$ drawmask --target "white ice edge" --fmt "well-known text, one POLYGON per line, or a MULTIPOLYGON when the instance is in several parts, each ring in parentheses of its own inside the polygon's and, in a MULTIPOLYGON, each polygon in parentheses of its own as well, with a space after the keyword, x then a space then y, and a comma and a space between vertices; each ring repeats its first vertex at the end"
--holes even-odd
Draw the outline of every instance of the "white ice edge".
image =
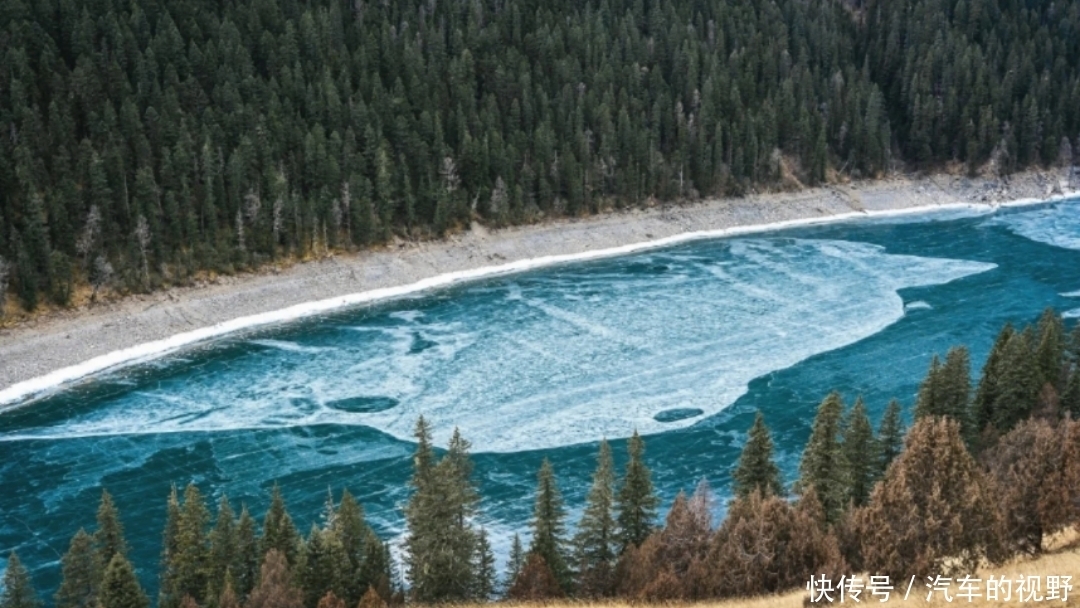
POLYGON ((859 218, 900 216, 949 210, 1013 207, 1055 202, 1077 197, 1080 191, 1070 192, 1044 199, 1028 198, 999 204, 969 203, 930 204, 906 208, 843 213, 821 217, 800 218, 764 224, 756 224, 682 233, 658 239, 614 247, 571 254, 550 255, 441 274, 405 285, 375 289, 291 306, 278 310, 246 316, 108 353, 13 385, 0 391, 0 406, 16 405, 21 400, 99 372, 156 358, 195 344, 243 330, 301 319, 352 306, 380 301, 485 278, 517 273, 548 266, 613 257, 699 240, 737 236, 805 226, 836 223, 859 218))

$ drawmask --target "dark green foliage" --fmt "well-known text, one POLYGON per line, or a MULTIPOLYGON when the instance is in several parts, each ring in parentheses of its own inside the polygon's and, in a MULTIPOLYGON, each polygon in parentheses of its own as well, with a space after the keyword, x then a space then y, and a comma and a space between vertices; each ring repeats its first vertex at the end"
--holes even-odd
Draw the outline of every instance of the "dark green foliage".
POLYGON ((629 458, 624 476, 617 497, 617 518, 620 552, 625 551, 627 547, 640 545, 654 530, 659 500, 652 485, 651 474, 643 459, 645 446, 643 440, 636 430, 628 442, 629 458))
POLYGON ((952 418, 961 424, 965 437, 973 438, 973 425, 971 421, 969 402, 971 389, 970 370, 970 357, 967 349, 961 346, 950 349, 943 365, 935 354, 932 360, 930 368, 920 387, 915 409, 915 418, 927 416, 944 416, 952 418))
POLYGON ((565 514, 562 499, 556 483, 553 469, 549 461, 545 458, 538 473, 538 485, 532 526, 532 539, 528 554, 540 557, 564 592, 568 590, 571 584, 570 571, 568 563, 564 520, 565 514))
POLYGON ((1038 342, 1035 348, 1035 357, 1038 375, 1038 383, 1040 387, 1048 384, 1060 393, 1065 387, 1063 380, 1064 376, 1065 362, 1066 337, 1062 319, 1053 309, 1047 308, 1040 318, 1037 326, 1038 342))
POLYGON ((1036 403, 1041 386, 1039 372, 1032 347, 1033 332, 1030 327, 1021 332, 1013 333, 1005 346, 1002 365, 1003 369, 999 384, 1000 390, 992 406, 992 415, 991 422, 998 432, 1005 433, 1030 415, 1036 403))
POLYGON ((1005 371, 1007 346, 1015 332, 1011 324, 1006 324, 997 337, 985 363, 972 405, 971 417, 978 433, 982 433, 988 425, 992 426, 995 422, 995 405, 1003 390, 1002 382, 1005 371))
POLYGON ((232 569, 237 562, 239 538, 236 520, 227 496, 223 495, 220 500, 214 527, 209 536, 208 577, 208 585, 205 598, 208 604, 215 605, 224 591, 228 576, 233 576, 232 569))
POLYGON ((902 450, 903 446, 905 431, 901 417, 901 406, 898 400, 893 399, 888 404, 881 420, 878 431, 879 459, 878 478, 883 477, 889 466, 902 450))
POLYGON ((300 536, 285 506, 279 487, 275 484, 272 491, 271 503, 264 519, 262 534, 259 547, 263 560, 270 550, 276 550, 280 552, 290 567, 296 564, 300 536))
POLYGON ((99 594, 99 608, 148 608, 149 601, 139 583, 132 566, 122 553, 116 553, 105 570, 99 594))
MULTIPOLYGON (((167 541, 166 551, 163 561, 163 573, 159 604, 160 608, 178 608, 186 595, 198 602, 202 602, 207 592, 211 574, 210 567, 210 540, 207 532, 210 516, 201 493, 194 484, 189 484, 185 489, 183 501, 177 510, 172 540, 167 541)), ((222 540, 226 545, 232 541, 222 540)), ((174 495, 169 502, 176 500, 174 495)))
POLYGON ((471 475, 472 465, 468 452, 470 445, 455 428, 446 454, 435 465, 430 440, 430 427, 422 417, 418 420, 414 435, 418 441, 414 459, 414 474, 410 484, 414 491, 406 508, 408 535, 405 542, 407 574, 411 583, 410 591, 414 600, 423 602, 442 601, 463 601, 472 598, 477 588, 476 575, 477 532, 471 522, 479 500, 471 475))
POLYGON ((848 492, 846 499, 858 507, 866 503, 878 474, 880 458, 878 442, 874 435, 863 400, 859 396, 846 419, 843 426, 841 448, 848 466, 848 492))
POLYGON ((804 450, 800 467, 800 477, 795 488, 797 493, 804 494, 811 489, 815 491, 824 511, 825 520, 830 523, 835 523, 846 506, 849 484, 848 465, 840 440, 844 407, 840 395, 834 392, 825 398, 818 408, 809 439, 804 450))
POLYGON ((476 563, 474 565, 475 575, 474 582, 475 588, 471 594, 475 598, 484 601, 491 599, 495 591, 496 572, 495 567, 495 558, 485 529, 481 527, 478 532, 477 541, 476 563))
POLYGON ((320 255, 332 247, 349 249, 391 237, 440 233, 478 217, 495 225, 594 212, 602 207, 745 192, 754 185, 777 183, 782 160, 804 183, 821 183, 833 169, 855 177, 885 172, 895 150, 905 160, 931 165, 959 159, 974 169, 992 158, 997 171, 1053 162, 1080 130, 1080 16, 1057 3, 985 5, 981 0, 871 0, 855 19, 841 2, 735 0, 719 3, 567 2, 463 6, 436 2, 421 12, 410 2, 204 3, 189 1, 107 4, 72 0, 4 15, 0 107, 0 257, 14 262, 13 289, 29 309, 46 293, 61 302, 72 277, 133 292, 189 279, 195 270, 233 271, 286 256, 320 255))
POLYGON ((255 522, 244 505, 236 527, 236 551, 231 569, 231 573, 234 579, 234 590, 240 602, 247 597, 254 587, 258 573, 260 555, 255 522))
POLYGON ((338 597, 343 597, 346 592, 347 579, 351 578, 351 563, 343 545, 332 529, 321 529, 313 525, 297 565, 297 575, 298 585, 303 591, 305 608, 316 608, 321 598, 331 592, 338 597))
POLYGON ((62 583, 55 596, 55 608, 92 608, 96 601, 99 586, 103 573, 103 568, 93 547, 93 538, 81 528, 72 539, 67 552, 61 559, 62 569, 62 583))
POLYGON ((737 497, 744 498, 756 490, 765 495, 784 495, 778 468, 773 460, 773 444, 770 432, 764 421, 762 413, 758 410, 753 424, 748 434, 748 439, 740 455, 736 469, 732 475, 733 489, 737 497))
POLYGON ((103 491, 101 501, 97 513, 97 523, 98 527, 94 535, 94 539, 97 550, 99 563, 103 565, 109 564, 114 556, 118 554, 126 557, 127 551, 127 545, 124 537, 123 526, 120 520, 119 515, 111 496, 107 491, 103 491))
POLYGON ((0 595, 0 608, 39 608, 41 603, 34 588, 28 572, 13 550, 9 555, 6 569, 3 579, 3 591, 0 595))
POLYGON ((617 555, 617 527, 614 517, 615 487, 614 467, 610 447, 606 440, 602 440, 599 449, 597 467, 593 475, 593 482, 586 500, 586 506, 573 541, 577 575, 577 587, 580 594, 586 597, 601 597, 609 595, 613 591, 615 559, 617 555))
POLYGON ((505 584, 506 588, 510 587, 520 573, 524 565, 526 556, 520 539, 520 535, 515 533, 512 541, 511 548, 508 560, 505 584))

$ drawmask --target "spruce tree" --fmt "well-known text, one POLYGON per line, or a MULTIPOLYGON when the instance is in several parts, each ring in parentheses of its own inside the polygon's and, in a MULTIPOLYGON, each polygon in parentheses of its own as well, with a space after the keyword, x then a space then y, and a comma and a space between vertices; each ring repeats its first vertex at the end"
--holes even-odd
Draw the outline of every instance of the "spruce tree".
POLYGON ((6 569, 3 578, 3 591, 0 595, 0 608, 39 608, 41 603, 33 586, 29 573, 13 550, 9 555, 6 569))
POLYGON ((1006 324, 998 335, 984 364, 971 409, 971 417, 977 433, 982 433, 988 425, 993 425, 996 418, 994 407, 1002 391, 1002 378, 1005 372, 1006 356, 1006 349, 1008 344, 1015 332, 1010 324, 1006 324))
POLYGON ((941 363, 939 357, 935 354, 932 358, 929 370, 920 385, 915 407, 915 418, 921 418, 927 416, 939 416, 944 415, 943 390, 944 381, 941 363))
POLYGON ((131 564, 122 553, 115 553, 107 568, 106 567, 99 594, 99 608, 148 608, 149 601, 138 580, 131 564))
POLYGON ((349 570, 355 575, 347 577, 345 588, 345 595, 341 598, 350 606, 355 605, 360 599, 367 588, 373 581, 363 580, 359 573, 363 563, 365 547, 365 540, 374 533, 364 520, 363 508, 347 490, 344 490, 332 527, 350 562, 349 570))
POLYGON ((167 501, 166 516, 166 522, 163 533, 163 540, 162 553, 159 563, 159 586, 158 607, 165 608, 179 606, 183 596, 177 596, 174 584, 177 576, 174 561, 178 551, 179 524, 181 515, 180 504, 177 489, 173 484, 167 501))
POLYGON ((208 577, 208 587, 205 598, 207 604, 214 606, 224 590, 227 581, 225 572, 230 572, 237 560, 238 538, 237 523, 227 496, 223 494, 220 500, 214 527, 209 536, 208 577))
POLYGON ((1080 420, 1080 365, 1074 365, 1072 372, 1069 376, 1065 391, 1061 399, 1061 406, 1063 411, 1067 411, 1074 420, 1080 420))
POLYGON ((901 416, 901 406, 898 400, 894 399, 889 402, 879 425, 878 435, 879 453, 878 478, 883 477, 889 466, 902 451, 905 433, 901 416))
POLYGON ((880 460, 878 443, 869 420, 863 400, 859 397, 850 411, 844 424, 841 447, 848 466, 848 476, 849 482, 847 500, 853 502, 855 506, 862 506, 867 500, 878 473, 880 460))
POLYGON ((124 536, 123 527, 119 518, 119 514, 110 494, 103 490, 100 504, 97 513, 97 521, 98 527, 94 535, 95 544, 97 548, 99 562, 105 565, 109 564, 114 556, 118 554, 125 557, 127 553, 127 546, 124 536))
POLYGON ((561 495, 557 486, 553 469, 549 461, 545 458, 538 473, 538 485, 532 524, 532 539, 528 553, 540 556, 565 592, 569 589, 571 582, 566 551, 564 518, 565 514, 561 495))
POLYGON ((1039 387, 1048 384, 1061 393, 1065 387, 1062 379, 1065 359, 1066 341, 1065 331, 1061 316, 1056 313, 1052 308, 1047 308, 1040 317, 1037 328, 1038 340, 1034 355, 1037 367, 1039 387))
POLYGON ((298 585, 303 592, 305 607, 316 608, 321 598, 329 592, 340 598, 345 595, 347 579, 352 578, 351 564, 339 537, 330 529, 321 529, 313 524, 304 548, 303 554, 297 565, 297 572, 298 585))
POLYGON ((236 551, 231 569, 235 582, 234 590, 238 601, 242 601, 246 598, 253 588, 257 579, 260 553, 256 530, 256 525, 246 506, 242 506, 241 513, 236 528, 236 551))
POLYGON ((970 442, 975 435, 969 414, 971 388, 970 367, 970 356, 966 347, 960 346, 949 349, 945 362, 940 371, 940 399, 938 415, 948 416, 959 422, 964 435, 970 442))
POLYGON ((505 587, 508 589, 513 583, 521 571, 525 561, 525 553, 520 539, 520 535, 515 533, 511 544, 511 548, 508 560, 505 582, 505 587))
POLYGON ((264 560, 267 553, 272 550, 278 550, 291 566, 296 562, 300 536, 291 517, 288 513, 279 486, 275 483, 272 490, 271 503, 264 519, 262 534, 260 541, 260 552, 264 560))
POLYGON ((485 528, 481 527, 478 532, 474 582, 475 587, 472 594, 474 599, 482 601, 487 601, 491 599, 495 591, 496 572, 495 567, 495 560, 485 528))
POLYGON ((177 608, 185 596, 189 596, 197 602, 202 602, 208 588, 209 576, 209 541, 207 533, 209 514, 201 493, 194 484, 190 483, 185 489, 183 502, 179 510, 179 517, 176 524, 174 551, 167 556, 167 577, 162 580, 163 603, 160 608, 177 608))
POLYGON ((814 489, 822 506, 827 523, 837 522, 846 505, 845 501, 849 486, 848 467, 840 442, 840 434, 844 407, 840 395, 834 391, 826 397, 818 408, 809 439, 804 450, 800 467, 800 477, 795 488, 797 493, 805 494, 807 490, 814 489))
POLYGON ((430 440, 430 428, 421 416, 416 427, 417 449, 414 456, 413 493, 406 508, 408 535, 405 542, 407 569, 413 597, 416 601, 463 601, 471 598, 475 586, 473 565, 477 548, 477 535, 471 524, 479 499, 471 477, 472 465, 468 452, 469 444, 455 428, 446 455, 435 465, 430 440))
POLYGON ((614 517, 614 468, 610 447, 606 439, 600 442, 597 465, 583 515, 573 542, 577 574, 577 587, 580 594, 589 597, 601 597, 609 595, 613 589, 614 562, 617 555, 617 529, 614 517))
POLYGON ((732 477, 734 491, 737 497, 744 498, 755 490, 765 495, 783 495, 783 489, 778 468, 773 460, 773 443, 770 432, 765 423, 763 414, 758 410, 753 424, 748 433, 747 441, 740 455, 738 463, 732 477))
POLYGON ((652 484, 650 472, 643 459, 645 446, 643 440, 635 430, 628 443, 629 458, 626 469, 617 497, 617 518, 620 553, 624 552, 628 547, 640 545, 654 529, 659 501, 652 484))
POLYGON ((71 541, 68 550, 61 559, 62 569, 62 582, 54 597, 56 608, 93 608, 97 599, 98 588, 103 574, 103 568, 94 549, 92 537, 80 528, 71 541))
POLYGON ((1014 333, 1006 345, 1003 361, 1003 370, 1000 380, 1000 390, 993 405, 993 424, 999 432, 1004 433, 1029 416, 1033 410, 1041 387, 1039 383, 1039 373, 1031 346, 1031 328, 1027 327, 1024 332, 1014 333))

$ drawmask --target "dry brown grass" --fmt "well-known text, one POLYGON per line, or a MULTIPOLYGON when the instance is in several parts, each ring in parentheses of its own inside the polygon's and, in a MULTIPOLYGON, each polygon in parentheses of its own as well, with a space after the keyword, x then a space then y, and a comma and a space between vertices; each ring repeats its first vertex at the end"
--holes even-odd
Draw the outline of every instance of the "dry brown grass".
MULTIPOLYGON (((953 602, 949 603, 937 595, 932 602, 926 601, 926 588, 920 581, 916 582, 907 600, 903 600, 903 587, 895 583, 897 589, 889 601, 883 604, 865 594, 860 603, 846 601, 842 604, 817 603, 813 606, 903 606, 922 607, 969 606, 985 608, 1013 606, 1052 607, 1063 606, 1080 608, 1080 531, 1073 529, 1049 539, 1047 543, 1048 550, 1038 558, 1018 558, 1002 566, 980 570, 978 576, 984 580, 991 575, 998 577, 1003 576, 1014 579, 1020 575, 1045 577, 1050 575, 1073 576, 1072 583, 1074 587, 1067 602, 1050 601, 1019 603, 1014 595, 1011 602, 978 600, 970 601, 956 597, 956 585, 952 587, 953 602)), ((807 594, 805 590, 795 590, 785 594, 689 604, 687 608, 803 608, 807 594)), ((543 604, 548 608, 642 608, 641 605, 621 601, 601 602, 578 602, 568 601, 543 604)), ((509 608, 535 608, 537 604, 527 604, 516 602, 507 602, 498 606, 509 608)))

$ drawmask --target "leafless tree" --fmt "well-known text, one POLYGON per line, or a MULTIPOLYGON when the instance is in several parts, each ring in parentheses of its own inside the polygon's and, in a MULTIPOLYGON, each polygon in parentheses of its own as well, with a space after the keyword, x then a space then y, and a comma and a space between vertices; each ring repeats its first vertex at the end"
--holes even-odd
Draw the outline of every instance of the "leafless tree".
POLYGON ((6 299, 6 295, 11 266, 3 257, 0 257, 0 318, 3 318, 4 306, 6 299))
POLYGON ((442 168, 439 170, 443 185, 447 193, 453 193, 458 188, 460 181, 455 161, 450 156, 446 156, 443 160, 442 168))
POLYGON ((138 246, 142 263, 144 287, 149 285, 149 274, 148 253, 152 238, 151 231, 145 216, 140 214, 137 219, 134 235, 138 246))
POLYGON ((238 248, 241 253, 246 253, 245 234, 244 232, 243 217, 242 211, 238 208, 236 216, 236 225, 238 244, 238 248))
POLYGON ((98 255, 95 259, 90 274, 90 281, 93 288, 91 301, 95 301, 98 292, 100 288, 107 285, 111 282, 114 275, 114 269, 107 259, 102 255, 98 255))
POLYGON ((90 259, 90 255, 94 250, 100 230, 101 216, 99 208, 95 205, 90 207, 83 229, 76 243, 76 250, 83 259, 83 265, 86 266, 90 259))

